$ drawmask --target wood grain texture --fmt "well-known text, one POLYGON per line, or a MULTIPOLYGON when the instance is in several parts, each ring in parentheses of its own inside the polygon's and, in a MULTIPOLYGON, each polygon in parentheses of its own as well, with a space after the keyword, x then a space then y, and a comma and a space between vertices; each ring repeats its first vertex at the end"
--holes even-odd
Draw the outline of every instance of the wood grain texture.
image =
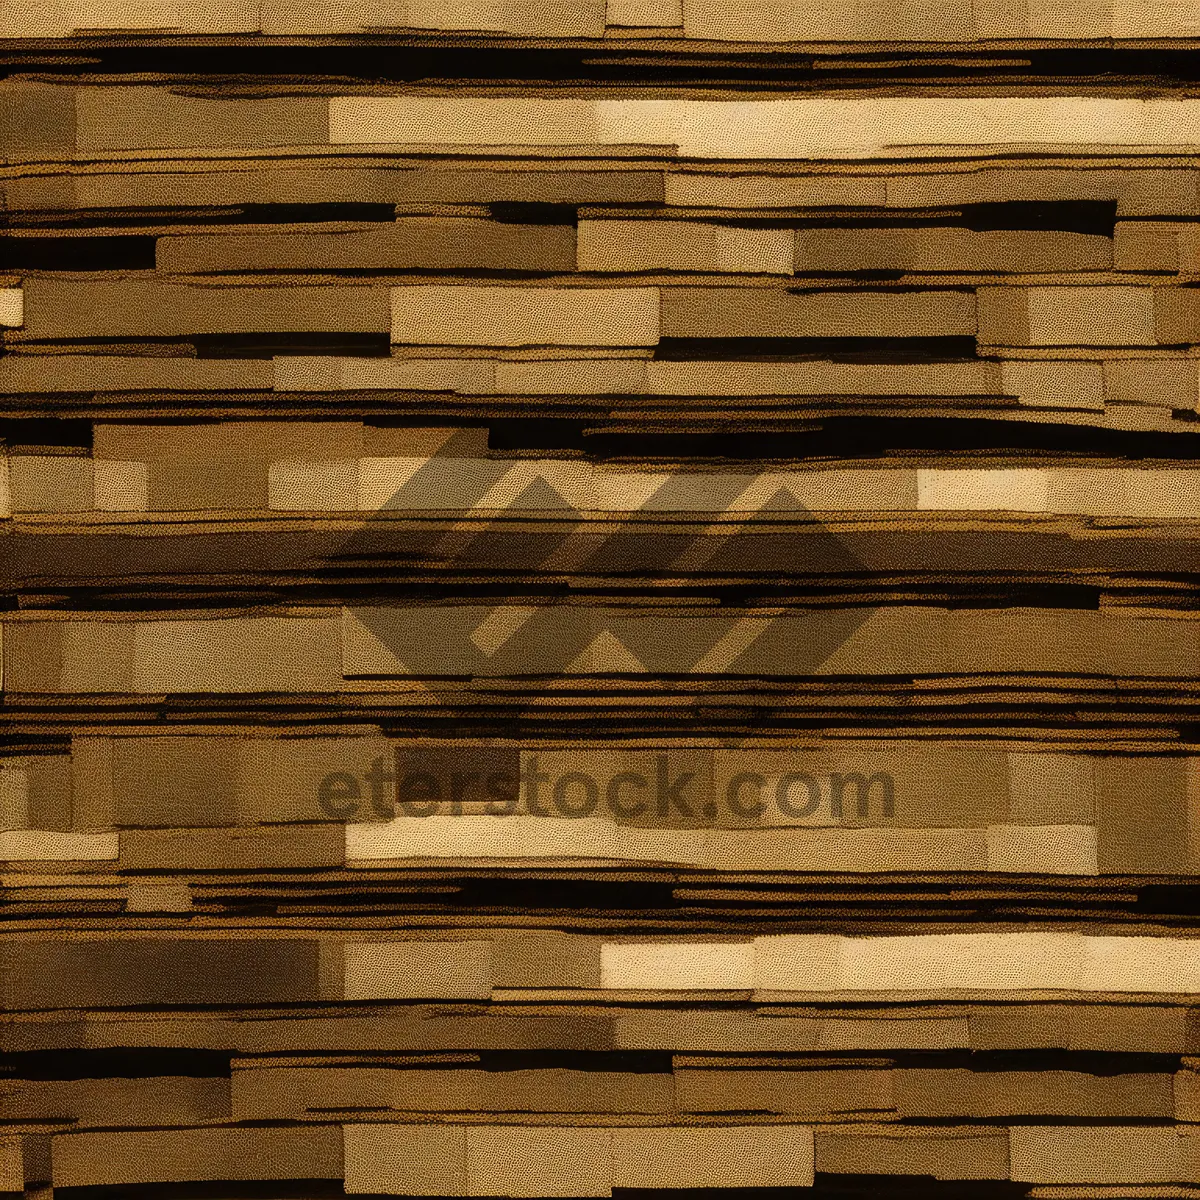
POLYGON ((0 1197, 47 1200, 323 1200, 333 1196, 614 1196, 781 1189, 833 1200, 876 1196, 1064 1200, 1200 1196, 1200 95, 1200 10, 1183 0, 747 0, 0 1, 0 1197))

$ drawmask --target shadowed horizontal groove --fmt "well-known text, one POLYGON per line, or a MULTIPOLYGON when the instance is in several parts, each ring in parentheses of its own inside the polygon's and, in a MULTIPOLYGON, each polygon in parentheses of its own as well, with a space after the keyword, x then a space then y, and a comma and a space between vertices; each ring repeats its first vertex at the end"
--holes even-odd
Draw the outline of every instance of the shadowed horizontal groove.
POLYGON ((45 237, 0 237, 0 269, 67 270, 152 270, 154 266, 154 239, 148 236, 116 236, 59 238, 45 237))
MULTIPOLYGON (((487 449, 505 457, 531 452, 584 454, 592 461, 612 460, 649 466, 687 462, 750 466, 765 461, 845 463, 882 458, 949 466, 961 454, 964 465, 1008 462, 1015 458, 1027 464, 1078 461, 1082 464, 1191 461, 1200 456, 1200 419, 1171 433, 1148 430, 1122 430, 973 416, 949 411, 944 415, 802 415, 798 412, 789 429, 774 412, 757 419, 752 415, 708 418, 715 429, 703 432, 674 422, 664 430, 662 416, 637 410, 635 400, 628 415, 618 409, 605 421, 547 417, 537 418, 503 417, 487 421, 487 449)), ((0 418, 0 432, 14 454, 53 454, 65 448, 91 446, 91 424, 78 418, 0 418)), ((347 417, 347 410, 340 406, 335 420, 347 417)))
MULTIPOLYGON (((829 221, 829 227, 842 228, 880 227, 895 228, 934 226, 964 228, 975 231, 1022 230, 1058 231, 1112 237, 1118 205, 1104 201, 1023 201, 1016 200, 962 205, 958 209, 917 219, 899 213, 857 218, 851 216, 829 221)), ((812 218, 812 226, 824 226, 825 222, 812 218)))
MULTIPOLYGON (((345 1195, 338 1180, 292 1180, 284 1181, 237 1181, 226 1184, 217 1183, 125 1186, 118 1188, 101 1186, 54 1189, 64 1193, 65 1200, 175 1200, 327 1200, 345 1195)), ((880 1186, 887 1186, 892 1196, 930 1196, 940 1200, 1020 1200, 1026 1190, 1023 1185, 978 1181, 966 1186, 960 1181, 942 1181, 918 1176, 906 1182, 902 1177, 828 1175, 818 1180, 808 1194, 823 1200, 868 1200, 878 1195, 880 1186)), ((702 1200, 745 1195, 755 1200, 782 1200, 795 1193, 793 1188, 738 1188, 671 1189, 670 1195, 681 1200, 702 1200)), ((663 1195, 659 1189, 614 1188, 611 1195, 636 1200, 646 1200, 663 1195)), ((366 1200, 389 1200, 393 1193, 377 1194, 359 1193, 366 1200)))
MULTIPOLYGON (((397 212, 393 203, 347 202, 256 204, 197 208, 170 206, 140 208, 48 210, 10 212, 6 218, 13 227, 81 229, 97 226, 134 226, 181 222, 219 227, 223 225, 307 223, 343 221, 392 223, 397 212)), ((151 252, 149 268, 153 268, 153 256, 151 252)), ((90 269, 113 269, 99 266, 90 269)))
POLYGON ((187 1048, 147 1047, 91 1050, 6 1052, 0 1058, 0 1064, 7 1079, 33 1080, 114 1079, 135 1079, 154 1076, 180 1076, 198 1078, 229 1078, 230 1056, 219 1051, 187 1048))
MULTIPOLYGON (((218 1050, 175 1052, 163 1047, 130 1048, 96 1051, 34 1051, 5 1055, 11 1080, 129 1079, 177 1076, 196 1078, 229 1078, 232 1069, 271 1067, 271 1057, 242 1065, 236 1055, 218 1050)), ((503 1072, 551 1069, 632 1074, 671 1074, 673 1045, 668 1034, 660 1050, 636 1050, 500 1049, 484 1047, 477 1053, 388 1055, 366 1048, 346 1057, 349 1065, 413 1072, 433 1067, 443 1070, 503 1072)), ((1180 1068, 1180 1055, 1024 1048, 1011 1050, 891 1051, 887 1057, 898 1069, 984 1072, 1068 1070, 1102 1077, 1138 1073, 1170 1073, 1180 1068)), ((752 1063, 770 1069, 829 1067, 851 1070, 870 1057, 862 1052, 796 1051, 779 1053, 768 1063, 752 1063)), ((736 1068, 751 1052, 725 1051, 689 1065, 694 1069, 736 1068)), ((330 1054, 329 1066, 338 1064, 330 1054)))
MULTIPOLYGON (((1122 82, 1170 87, 1200 78, 1192 50, 1104 45, 1083 46, 1023 44, 1015 54, 1012 48, 971 47, 968 63, 960 62, 968 47, 906 45, 884 50, 842 44, 833 56, 828 45, 820 52, 741 44, 734 54, 724 45, 648 49, 644 41, 614 47, 594 42, 570 48, 526 48, 513 39, 493 38, 503 44, 489 47, 485 38, 456 35, 457 46, 447 47, 444 39, 412 32, 405 35, 348 36, 272 41, 226 38, 217 43, 224 71, 213 71, 214 43, 180 44, 182 39, 145 38, 141 45, 130 45, 129 35, 77 39, 53 46, 67 61, 54 64, 60 76, 99 74, 127 75, 151 70, 217 88, 232 77, 235 88, 304 79, 342 83, 367 79, 420 82, 425 80, 506 81, 535 84, 548 80, 624 84, 708 84, 767 90, 786 85, 909 82, 943 79, 986 87, 1044 83, 1062 86, 1114 77, 1122 82)), ((19 43, 5 47, 10 60, 17 66, 27 54, 35 64, 48 53, 45 43, 25 50, 19 43)))
POLYGON ((803 432, 726 430, 705 434, 682 431, 653 434, 634 432, 575 431, 565 421, 557 438, 550 430, 526 433, 521 422, 494 423, 489 430, 489 446, 495 450, 544 449, 579 449, 603 459, 629 460, 690 458, 698 461, 839 460, 969 454, 994 457, 1038 454, 1051 458, 1078 456, 1112 461, 1145 459, 1188 460, 1200 457, 1200 421, 1193 432, 1165 433, 1032 424, 970 418, 849 416, 824 418, 803 432))
POLYGON ((273 332, 261 333, 193 335, 181 344, 193 346, 197 357, 205 359, 270 358, 275 355, 295 353, 340 355, 387 356, 389 347, 386 335, 341 332, 325 334, 273 332))
POLYGON ((654 357, 663 361, 735 360, 758 361, 787 361, 828 360, 836 362, 895 363, 973 360, 978 356, 975 338, 963 336, 873 336, 865 335, 840 337, 663 337, 657 346, 654 357))
MULTIPOLYGON (((240 587, 174 571, 167 581, 133 558, 125 574, 98 584, 85 567, 82 578, 44 568, 34 572, 22 568, 23 545, 14 546, 15 562, 3 582, 54 591, 60 611, 89 610, 102 604, 107 610, 169 612, 178 608, 219 610, 238 603, 249 605, 332 602, 486 600, 523 600, 541 602, 567 594, 567 580, 550 578, 541 582, 495 571, 491 580, 480 580, 481 568, 463 572, 460 580, 396 559, 409 578, 404 586, 393 585, 394 569, 380 564, 377 569, 307 563, 311 576, 298 580, 281 566, 275 574, 250 578, 249 560, 241 571, 234 547, 221 546, 227 570, 243 576, 240 587)), ((759 605, 821 608, 852 603, 868 605, 927 603, 982 609, 1025 608, 1095 610, 1117 603, 1146 604, 1189 611, 1200 608, 1196 589, 1152 576, 1125 585, 1024 580, 1007 584, 990 580, 913 579, 867 585, 856 578, 823 581, 733 578, 706 579, 683 583, 632 574, 623 588, 615 581, 601 587, 592 576, 575 580, 571 590, 581 597, 623 599, 648 588, 683 599, 708 599, 735 607, 759 605)), ((102 540, 85 543, 91 553, 114 550, 102 540)), ((40 538, 33 548, 44 554, 47 540, 40 538)))
MULTIPOLYGON (((145 1184, 113 1186, 99 1185, 55 1188, 56 1193, 63 1192, 69 1200, 120 1200, 123 1196, 135 1200, 250 1200, 334 1200, 345 1195, 340 1179, 289 1179, 283 1180, 233 1180, 177 1181, 166 1184, 145 1184)), ((386 1200, 383 1194, 365 1200, 386 1200)))
POLYGON ((536 202, 492 202, 487 206, 492 219, 501 223, 540 225, 577 225, 577 207, 573 205, 536 202))
POLYGON ((279 331, 255 332, 150 336, 133 343, 124 338, 95 336, 72 339, 57 339, 43 344, 53 353, 66 353, 126 355, 132 350, 144 352, 148 348, 158 353, 150 356, 213 359, 269 359, 278 355, 294 354, 369 357, 386 357, 390 349, 386 334, 358 333, 341 331, 325 333, 279 331))

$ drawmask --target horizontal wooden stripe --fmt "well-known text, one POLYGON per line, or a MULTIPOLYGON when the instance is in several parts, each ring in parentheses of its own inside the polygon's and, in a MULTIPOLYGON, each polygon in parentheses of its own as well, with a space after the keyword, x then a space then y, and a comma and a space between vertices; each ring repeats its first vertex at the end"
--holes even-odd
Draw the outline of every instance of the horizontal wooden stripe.
MULTIPOLYGON (((1098 875, 1095 828, 995 826, 985 830, 792 830, 783 825, 753 834, 726 830, 646 830, 617 825, 602 819, 517 816, 401 817, 384 824, 347 825, 346 860, 351 866, 367 866, 376 861, 482 860, 514 863, 532 861, 567 863, 580 860, 677 864, 720 871, 837 871, 875 873, 902 871, 966 871, 1077 876, 1098 875)), ((582 794, 577 786, 570 801, 577 804, 582 794)))
MULTIPOLYGON (((600 514, 794 514, 1019 513, 1194 522, 1200 515, 1200 472, 1189 468, 1133 467, 908 468, 890 465, 875 469, 813 467, 751 472, 734 468, 680 469, 662 460, 631 470, 575 459, 514 460, 493 455, 451 431, 416 427, 410 432, 411 455, 358 458, 363 439, 362 427, 314 427, 312 438, 287 437, 303 427, 286 426, 277 448, 264 450, 257 462, 249 445, 226 459, 201 425, 193 438, 183 426, 160 438, 97 440, 103 457, 23 455, 0 461, 0 516, 14 513, 243 511, 248 512, 450 512, 600 514), (433 456, 426 451, 440 439, 445 443, 433 456)), ((406 440, 403 430, 392 430, 392 444, 406 440)))
POLYGON ((347 608, 344 615, 343 668, 347 676, 505 675, 567 672, 635 674, 650 672, 739 673, 770 676, 860 674, 916 675, 1035 672, 1191 677, 1196 663, 1200 625, 1187 620, 1124 618, 1115 614, 1014 611, 987 614, 908 608, 731 617, 561 607, 540 609, 497 648, 487 644, 483 624, 496 610, 470 606, 439 608, 347 608))
POLYGON ((23 861, 111 861, 118 859, 118 836, 110 833, 81 833, 36 829, 1 829, 0 834, 0 860, 23 861))
MULTIPOLYGON (((683 993, 754 992, 758 1003, 783 1002, 789 995, 818 1007, 754 1012, 711 1009, 681 1016, 678 1034, 684 1047, 728 1049, 739 1030, 751 1038, 746 1049, 820 1049, 820 1005, 843 993, 982 993, 973 1001, 1020 992, 1080 993, 1038 1005, 1048 1017, 1058 1004, 1098 996, 1193 997, 1200 986, 1200 953, 1193 938, 1159 935, 1108 935, 1045 931, 928 932, 907 936, 804 934, 650 937, 637 933, 583 935, 516 927, 393 933, 386 931, 276 931, 233 937, 217 931, 181 937, 163 930, 101 939, 92 934, 52 940, 26 932, 6 946, 5 961, 14 973, 40 963, 40 975, 8 980, 7 997, 12 1009, 52 1006, 72 988, 72 974, 87 974, 75 984, 94 1007, 161 1006, 170 986, 180 987, 180 1005, 269 1003, 291 984, 300 1000, 329 999, 485 1000, 498 991, 578 990, 592 1000, 618 993, 662 994, 665 1002, 683 1003, 683 993), (272 964, 282 978, 265 981, 254 974, 255 959, 272 964)), ((594 1015, 620 1023, 622 1046, 672 1045, 666 1014, 636 1007, 594 1015)), ((964 1009, 982 1020, 980 1047, 1022 1044, 998 1039, 1012 1010, 964 1009)), ((1080 1028, 1099 1032, 1102 1010, 1080 1016, 1080 1028)), ((724 1064, 683 1061, 680 1068, 714 1069, 724 1064)), ((347 1014, 324 1017, 334 1035, 347 1014)), ((98 1019, 98 1042, 111 1046, 131 1043, 104 1038, 98 1019)), ((888 1014, 887 1000, 879 1000, 874 1015, 888 1014)), ((1157 1014, 1125 1011, 1138 1021, 1157 1014)), ((505 1021, 494 1015, 498 1035, 505 1031, 505 1021)), ((394 1011, 402 1033, 406 1012, 394 1011)))
MULTIPOLYGON (((1188 939, 1101 936, 1051 933, 931 934, 907 938, 842 938, 826 935, 765 936, 754 939, 749 960, 735 943, 718 943, 723 949, 714 952, 713 969, 730 989, 760 988, 767 991, 914 990, 993 988, 1152 992, 1191 992, 1200 986, 1200 946, 1188 939)), ((607 944, 602 948, 602 980, 607 986, 644 988, 652 976, 656 987, 713 987, 712 979, 696 985, 698 962, 683 948, 684 944, 626 942, 607 944)))
POLYGON ((802 99, 747 101, 563 100, 344 96, 330 100, 329 138, 335 144, 628 144, 674 145, 682 155, 697 158, 799 158, 883 156, 901 149, 909 156, 929 155, 949 147, 1012 144, 1070 146, 1107 145, 1200 145, 1200 110, 1192 101, 1124 100, 1078 97, 967 99, 802 99))
MULTIPOLYGON (((293 160, 256 159, 253 172, 241 169, 237 155, 211 151, 216 161, 156 160, 153 168, 119 161, 77 164, 70 175, 48 176, 17 165, 5 183, 5 201, 14 212, 102 209, 167 210, 144 218, 156 227, 192 217, 174 216, 172 210, 252 204, 317 205, 345 202, 347 197, 421 214, 429 204, 465 206, 519 202, 603 207, 607 216, 645 216, 645 205, 668 206, 662 215, 694 216, 705 208, 727 219, 744 211, 785 221, 794 216, 830 218, 827 209, 892 209, 898 218, 905 211, 979 203, 1097 201, 1116 202, 1119 219, 1198 215, 1197 171, 1180 166, 1155 165, 1132 153, 1116 163, 1083 151, 1066 151, 1046 165, 1007 162, 1000 150, 978 163, 949 167, 923 159, 896 169, 871 162, 843 164, 836 173, 800 160, 776 160, 771 168, 725 174, 717 164, 665 169, 659 154, 629 163, 621 159, 591 160, 584 169, 561 163, 499 158, 482 167, 468 167, 437 160, 377 158, 367 167, 354 155, 302 153, 293 160)), ((12 96, 43 112, 64 92, 48 85, 24 85, 12 96)), ((228 236, 256 230, 227 225, 228 236)))
POLYGON ((390 1191, 421 1195, 471 1194, 609 1196, 613 1187, 712 1187, 811 1186, 813 1179, 812 1129, 798 1126, 728 1126, 697 1129, 500 1128, 483 1126, 375 1126, 346 1127, 347 1193, 390 1191))
POLYGON ((497 8, 475 0, 426 0, 422 3, 370 0, 350 6, 301 7, 283 0, 266 0, 260 5, 237 0, 205 5, 186 0, 99 4, 92 0, 71 0, 38 11, 13 10, 0 21, 0 37, 68 37, 74 33, 132 30, 154 34, 200 33, 205 34, 329 35, 395 29, 505 33, 524 37, 599 38, 607 28, 615 33, 641 28, 656 28, 689 38, 758 43, 783 42, 842 43, 888 41, 962 43, 991 38, 1195 38, 1199 32, 1193 11, 1180 0, 1166 3, 1134 0, 1106 9, 1080 2, 1033 6, 1001 3, 974 10, 968 0, 940 0, 933 4, 905 3, 883 7, 865 0, 841 6, 783 10, 760 1, 734 10, 710 0, 612 0, 606 6, 598 0, 577 0, 548 10, 521 0, 497 8))
POLYGON ((960 611, 910 606, 718 616, 702 609, 686 614, 670 610, 542 606, 515 614, 500 606, 352 607, 325 615, 143 620, 6 620, 4 632, 5 688, 28 693, 320 692, 340 689, 344 678, 471 676, 494 679, 533 674, 617 675, 898 676, 1050 674, 1184 680, 1196 675, 1200 624, 1174 615, 1062 610, 960 611), (488 624, 519 615, 507 637, 494 638, 488 624))

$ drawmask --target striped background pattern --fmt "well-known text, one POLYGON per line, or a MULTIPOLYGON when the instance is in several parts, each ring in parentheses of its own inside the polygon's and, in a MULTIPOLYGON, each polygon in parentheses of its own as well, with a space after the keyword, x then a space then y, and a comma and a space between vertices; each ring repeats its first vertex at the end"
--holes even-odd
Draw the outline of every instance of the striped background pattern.
POLYGON ((0 1200, 327 1200, 332 1197, 767 1195, 1075 1200, 1200 1197, 1200 5, 1177 0, 0 0, 0 1200))

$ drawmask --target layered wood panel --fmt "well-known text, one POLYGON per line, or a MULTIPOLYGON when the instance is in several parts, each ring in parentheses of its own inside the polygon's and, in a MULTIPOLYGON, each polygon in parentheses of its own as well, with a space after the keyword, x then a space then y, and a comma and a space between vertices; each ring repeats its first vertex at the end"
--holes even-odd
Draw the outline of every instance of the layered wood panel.
POLYGON ((794 1188, 815 1196, 1184 1197, 1200 1189, 1200 948, 1195 921, 1200 855, 1200 468, 1200 125, 1194 8, 1179 3, 722 5, 706 0, 294 4, 0 3, 6 77, 0 80, 0 648, 0 1194, 48 1200, 320 1200, 332 1196, 578 1196, 794 1188))

